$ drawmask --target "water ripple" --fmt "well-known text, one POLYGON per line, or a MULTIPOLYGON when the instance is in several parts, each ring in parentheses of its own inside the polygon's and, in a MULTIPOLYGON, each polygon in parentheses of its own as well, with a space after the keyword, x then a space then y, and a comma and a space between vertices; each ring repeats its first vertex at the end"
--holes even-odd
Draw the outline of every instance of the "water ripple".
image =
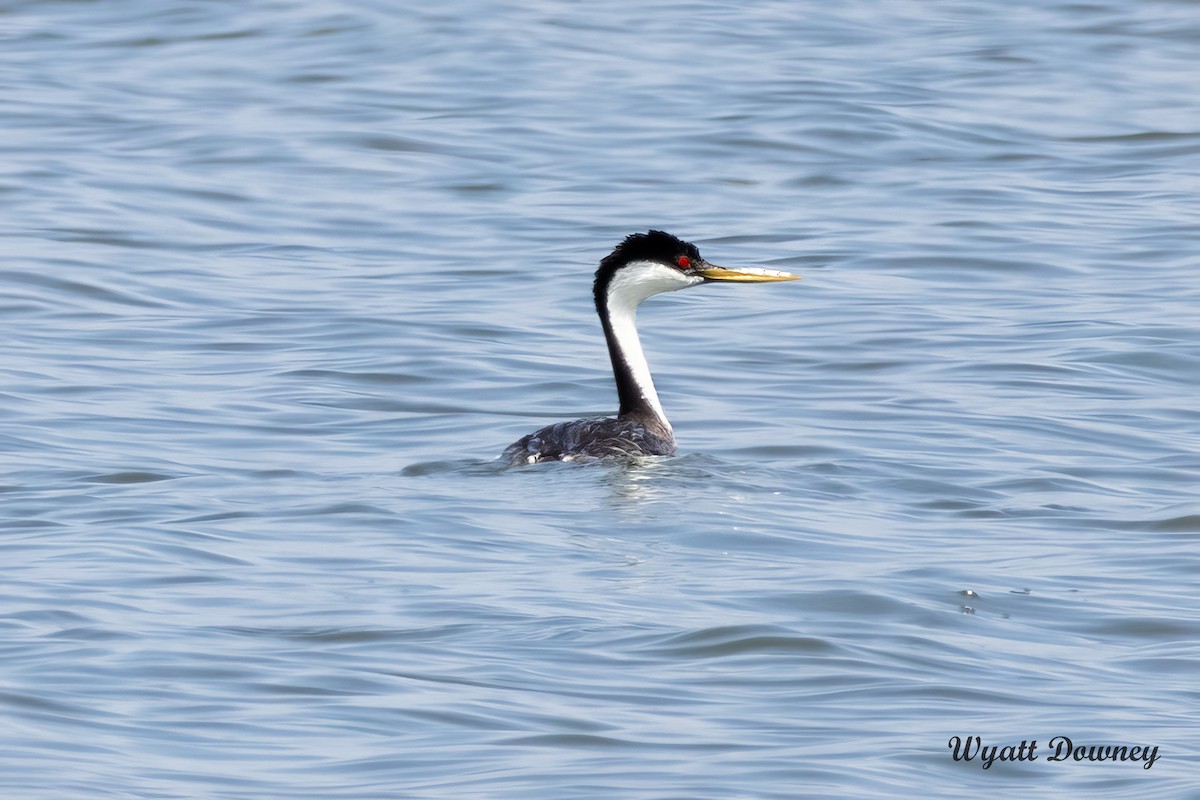
POLYGON ((2 767, 12 797, 437 798, 1060 796, 1178 798, 1194 792, 1197 595, 1197 244, 1196 16, 1190 3, 878 4, 686 4, 405 7, 369 0, 339 7, 285 0, 270 5, 16 2, 5 6, 0 184, 1 285, 0 520, 8 580, 0 592, 2 767), (614 411, 611 373, 589 297, 594 262, 624 234, 659 226, 694 240, 714 262, 787 268, 807 280, 775 290, 724 286, 652 299, 639 314, 645 344, 681 447, 677 458, 509 469, 494 459, 505 444, 552 420, 614 411), (1004 744, 1068 734, 1078 743, 1160 745, 1158 764, 954 763, 944 745, 952 733, 1004 744))

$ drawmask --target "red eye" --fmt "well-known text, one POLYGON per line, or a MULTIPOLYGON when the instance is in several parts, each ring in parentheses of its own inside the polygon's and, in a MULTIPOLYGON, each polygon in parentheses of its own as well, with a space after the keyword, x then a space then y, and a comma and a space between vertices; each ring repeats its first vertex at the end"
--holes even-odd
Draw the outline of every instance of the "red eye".
POLYGON ((685 255, 679 257, 677 261, 678 265, 682 268, 688 268, 691 262, 689 258, 685 255))

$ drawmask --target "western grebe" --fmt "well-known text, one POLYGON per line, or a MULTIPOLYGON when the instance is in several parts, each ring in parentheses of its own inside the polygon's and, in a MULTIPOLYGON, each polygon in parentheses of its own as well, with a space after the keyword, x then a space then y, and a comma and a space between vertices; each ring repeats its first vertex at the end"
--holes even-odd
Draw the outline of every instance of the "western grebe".
POLYGON ((595 276, 594 296, 609 351, 620 403, 616 418, 597 418, 555 423, 526 436, 507 447, 501 457, 514 465, 544 461, 646 455, 675 455, 676 449, 673 432, 659 401, 635 326, 637 306, 653 295, 713 282, 771 282, 796 280, 799 276, 776 270, 718 267, 705 261, 695 246, 664 232, 655 230, 629 235, 600 264, 595 276))

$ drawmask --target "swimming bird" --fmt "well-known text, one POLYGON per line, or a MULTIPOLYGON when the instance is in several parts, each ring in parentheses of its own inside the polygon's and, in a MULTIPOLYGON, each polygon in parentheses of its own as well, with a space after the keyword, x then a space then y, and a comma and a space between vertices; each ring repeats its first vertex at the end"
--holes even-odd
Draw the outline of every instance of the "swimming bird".
POLYGON ((555 423, 524 437, 507 447, 500 458, 514 465, 560 460, 676 454, 674 433, 658 398, 636 328, 636 309, 650 296, 713 282, 740 282, 757 283, 797 280, 799 276, 777 270, 720 267, 703 260, 696 246, 659 230, 629 235, 599 265, 592 290, 608 348, 620 402, 616 418, 595 418, 555 423))

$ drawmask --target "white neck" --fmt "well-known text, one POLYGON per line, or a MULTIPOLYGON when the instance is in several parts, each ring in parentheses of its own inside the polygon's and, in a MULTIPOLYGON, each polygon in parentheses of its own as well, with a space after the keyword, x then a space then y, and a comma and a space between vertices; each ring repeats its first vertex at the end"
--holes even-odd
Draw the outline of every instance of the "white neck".
POLYGON ((671 428, 658 397, 636 328, 636 308, 647 298, 659 293, 681 289, 701 283, 703 279, 696 276, 689 276, 669 266, 655 262, 643 261, 630 263, 614 275, 607 289, 607 310, 612 331, 622 358, 628 365, 641 396, 657 416, 668 432, 671 428))

